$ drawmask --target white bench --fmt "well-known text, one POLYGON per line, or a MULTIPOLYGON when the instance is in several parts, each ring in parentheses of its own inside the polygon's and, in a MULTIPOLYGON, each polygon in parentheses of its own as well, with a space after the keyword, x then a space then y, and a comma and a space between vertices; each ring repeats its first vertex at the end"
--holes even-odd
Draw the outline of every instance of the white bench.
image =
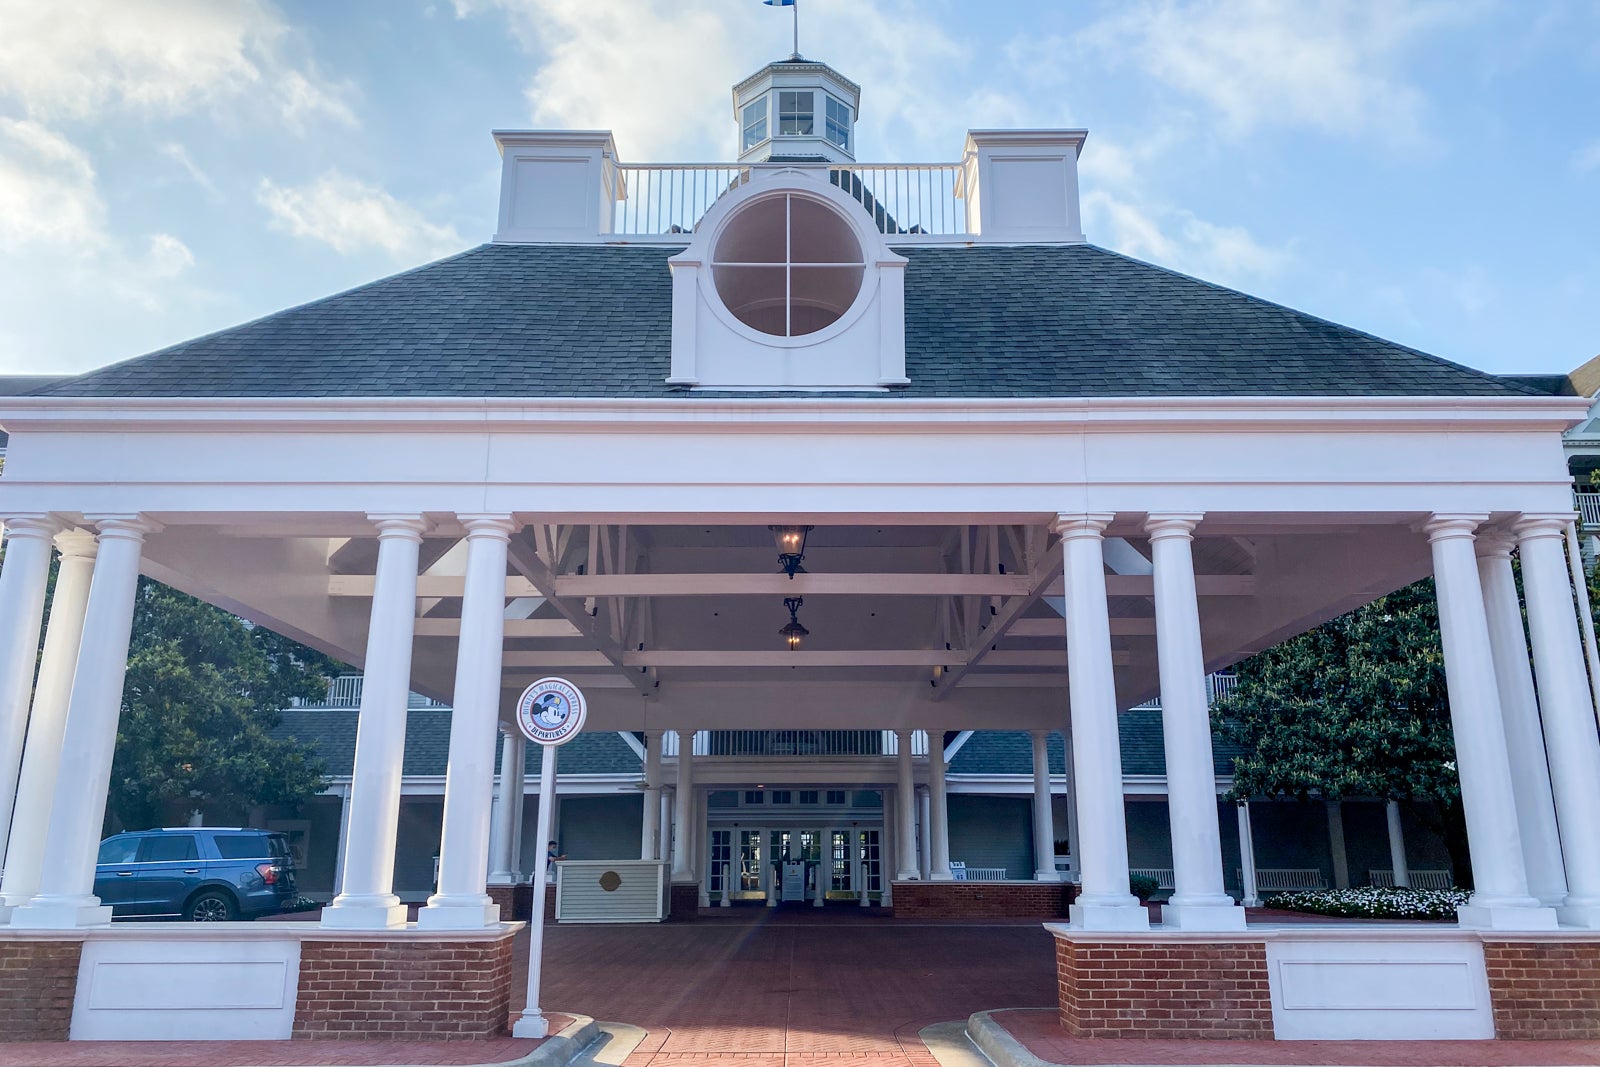
MULTIPOLYGON (((1420 889, 1440 890, 1453 888, 1453 880, 1449 871, 1434 869, 1411 869, 1409 873, 1410 887, 1420 889)), ((1390 888, 1395 886, 1393 869, 1369 869, 1369 881, 1372 886, 1390 888)))
MULTIPOLYGON (((1280 869, 1258 868, 1256 872, 1256 886, 1258 893, 1271 892, 1285 892, 1327 889, 1327 884, 1321 869, 1280 869)), ((1243 883, 1243 871, 1235 869, 1241 884, 1243 883)))
POLYGON ((999 867, 971 867, 960 861, 951 861, 950 866, 952 872, 953 880, 974 881, 1005 881, 1007 868, 999 867))

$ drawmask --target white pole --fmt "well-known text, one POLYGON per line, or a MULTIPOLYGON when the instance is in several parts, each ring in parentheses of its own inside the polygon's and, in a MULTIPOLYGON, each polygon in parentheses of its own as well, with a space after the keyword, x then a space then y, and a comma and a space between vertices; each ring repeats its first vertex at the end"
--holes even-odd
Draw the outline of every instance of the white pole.
POLYGON ((539 801, 537 815, 537 847, 533 875, 534 899, 529 923, 530 939, 526 1006, 513 1027, 513 1036, 520 1038, 543 1038, 549 1034, 549 1024, 539 1005, 544 927, 544 899, 549 859, 548 841, 550 837, 555 791, 557 746, 544 746, 541 761, 539 801))
POLYGON ((1258 895, 1256 866, 1249 801, 1242 801, 1237 804, 1238 828, 1242 875, 1242 896, 1241 905, 1246 908, 1261 907, 1261 901, 1258 895))
POLYGON ((1565 532, 1570 570, 1576 598, 1591 692, 1597 716, 1600 716, 1600 654, 1597 654, 1596 638, 1587 586, 1575 524, 1568 521, 1565 532))
POLYGON ((1401 811, 1398 802, 1392 799, 1386 802, 1386 815, 1391 856, 1393 886, 1397 888, 1411 888, 1401 817, 1401 811))

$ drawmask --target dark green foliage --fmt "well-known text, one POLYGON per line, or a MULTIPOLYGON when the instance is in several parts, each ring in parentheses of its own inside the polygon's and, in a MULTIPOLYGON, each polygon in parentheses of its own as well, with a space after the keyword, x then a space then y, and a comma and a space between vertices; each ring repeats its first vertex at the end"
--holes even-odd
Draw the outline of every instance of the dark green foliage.
POLYGON ((219 821, 243 823, 254 805, 298 805, 321 789, 324 776, 308 745, 268 736, 291 698, 320 699, 337 667, 330 659, 157 582, 140 580, 107 815, 123 828, 142 828, 180 821, 190 809, 205 808, 219 821))
POLYGON ((1130 876, 1130 892, 1142 902, 1146 902, 1161 888, 1157 879, 1134 874, 1130 876))

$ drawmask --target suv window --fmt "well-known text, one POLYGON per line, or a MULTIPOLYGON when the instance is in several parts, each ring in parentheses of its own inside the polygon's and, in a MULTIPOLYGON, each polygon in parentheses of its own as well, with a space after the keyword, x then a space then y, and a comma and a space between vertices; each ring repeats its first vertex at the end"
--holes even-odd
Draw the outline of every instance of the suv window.
POLYGON ((138 858, 140 862, 178 862, 196 859, 198 855, 195 836, 191 835, 162 835, 145 838, 141 845, 138 858))
POLYGON ((270 837, 259 834, 219 834, 214 837, 214 842, 220 856, 225 859, 260 859, 278 856, 279 852, 269 846, 270 837))
POLYGON ((139 838, 118 835, 101 843, 97 856, 97 863, 101 864, 132 863, 140 842, 139 838))

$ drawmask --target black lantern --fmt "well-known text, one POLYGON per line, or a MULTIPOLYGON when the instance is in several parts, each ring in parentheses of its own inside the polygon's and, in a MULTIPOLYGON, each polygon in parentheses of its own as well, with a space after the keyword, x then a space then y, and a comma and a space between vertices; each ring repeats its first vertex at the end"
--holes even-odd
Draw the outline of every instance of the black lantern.
POLYGON ((785 598, 784 604, 790 615, 790 622, 780 629, 779 634, 785 637, 790 650, 795 650, 799 648, 802 639, 810 633, 798 620, 797 615, 798 610, 803 606, 803 598, 785 598))
POLYGON ((774 535, 779 554, 780 565, 791 580, 801 568, 807 537, 813 527, 808 525, 773 525, 768 528, 774 535))

